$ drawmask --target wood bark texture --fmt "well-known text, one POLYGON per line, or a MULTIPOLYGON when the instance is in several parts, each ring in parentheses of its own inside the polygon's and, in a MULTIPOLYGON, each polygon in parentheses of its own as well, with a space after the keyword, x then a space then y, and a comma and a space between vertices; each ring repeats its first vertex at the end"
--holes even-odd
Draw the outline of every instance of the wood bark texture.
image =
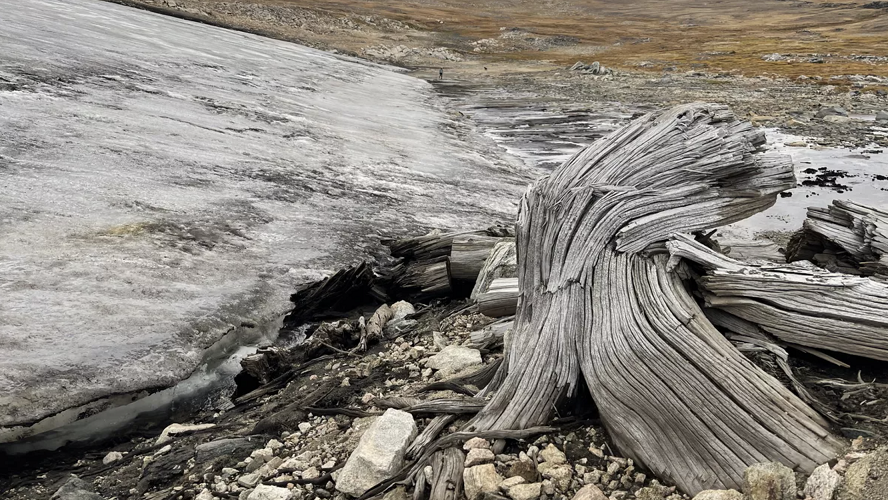
POLYGON ((481 235, 463 235, 454 237, 450 256, 451 260, 451 279, 475 282, 493 248, 503 238, 481 235))
POLYGON ((586 380, 604 423, 621 452, 693 495, 704 489, 740 488, 744 469, 755 462, 778 461, 806 472, 834 457, 839 444, 826 430, 827 422, 795 395, 744 357, 708 320, 685 287, 678 269, 668 270, 669 257, 661 250, 671 234, 695 232, 741 220, 772 205, 780 192, 796 185, 790 159, 759 153, 765 137, 721 105, 695 103, 644 116, 581 151, 529 190, 522 200, 517 227, 517 270, 520 291, 513 336, 503 367, 491 383, 500 385, 488 404, 467 426, 467 432, 529 428, 546 422, 562 399, 575 393, 581 376, 586 380))
POLYGON ((801 231, 790 243, 788 261, 808 260, 816 263, 832 271, 839 271, 847 273, 870 275, 888 275, 888 212, 847 201, 836 200, 827 208, 808 208, 808 216, 801 231))
POLYGON ((813 266, 799 263, 778 265, 749 265, 727 258, 687 238, 676 237, 666 245, 672 254, 701 264, 710 269, 699 281, 708 307, 716 308, 756 325, 766 332, 786 342, 807 347, 867 357, 884 361, 888 359, 888 283, 873 280, 869 278, 829 272, 813 266))

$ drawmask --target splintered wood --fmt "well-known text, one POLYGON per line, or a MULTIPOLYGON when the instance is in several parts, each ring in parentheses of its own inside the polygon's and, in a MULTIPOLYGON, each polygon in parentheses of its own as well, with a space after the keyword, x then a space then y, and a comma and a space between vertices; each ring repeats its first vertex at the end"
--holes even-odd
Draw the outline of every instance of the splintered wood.
POLYGON ((789 246, 789 261, 809 260, 817 263, 830 270, 853 274, 876 275, 888 275, 888 212, 846 201, 836 201, 827 208, 808 208, 808 217, 801 232, 794 237, 789 246))
MULTIPOLYGON (((522 199, 517 228, 517 269, 520 297, 506 362, 482 394, 494 393, 489 403, 466 427, 469 432, 530 428, 545 423, 562 398, 574 395, 583 376, 596 403, 602 419, 619 450, 692 495, 709 488, 740 488, 744 469, 753 463, 775 460, 807 472, 834 457, 839 444, 827 430, 827 422, 794 394, 749 361, 714 327, 685 287, 663 247, 671 235, 707 229, 741 220, 772 205, 780 192, 796 185, 790 159, 759 153, 765 136, 721 105, 697 103, 642 117, 580 152, 533 187, 522 199)), ((717 299, 725 278, 715 272, 704 279, 717 299)), ((720 256, 703 256, 719 264, 720 256)), ((791 341, 815 343, 795 336, 791 341)))

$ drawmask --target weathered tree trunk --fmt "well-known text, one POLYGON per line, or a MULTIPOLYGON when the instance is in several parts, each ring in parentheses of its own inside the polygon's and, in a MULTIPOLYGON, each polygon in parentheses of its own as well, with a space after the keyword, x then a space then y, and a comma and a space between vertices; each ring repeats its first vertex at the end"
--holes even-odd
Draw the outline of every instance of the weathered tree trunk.
POLYGON ((475 282, 493 248, 503 238, 479 235, 463 235, 454 237, 450 256, 451 262, 451 279, 456 280, 475 282))
POLYGON ((431 458, 432 474, 433 478, 431 488, 430 500, 455 500, 459 499, 462 493, 463 475, 465 456, 462 451, 455 447, 451 447, 444 450, 436 452, 431 458))
POLYGON ((645 250, 662 246, 671 234, 707 229, 740 220, 772 205, 779 192, 796 184, 790 159, 757 154, 765 138, 747 123, 737 121, 725 106, 710 104, 694 104, 644 116, 576 154, 549 177, 538 182, 522 199, 517 230, 518 275, 520 292, 514 335, 503 368, 491 384, 499 385, 489 404, 469 423, 468 430, 521 429, 545 423, 561 399, 576 392, 580 376, 584 377, 606 426, 620 451, 692 494, 707 488, 739 488, 745 467, 759 461, 776 461, 808 471, 833 457, 839 445, 826 429, 826 421, 776 380, 748 361, 707 319, 685 287, 680 274, 667 270, 668 255, 645 250))

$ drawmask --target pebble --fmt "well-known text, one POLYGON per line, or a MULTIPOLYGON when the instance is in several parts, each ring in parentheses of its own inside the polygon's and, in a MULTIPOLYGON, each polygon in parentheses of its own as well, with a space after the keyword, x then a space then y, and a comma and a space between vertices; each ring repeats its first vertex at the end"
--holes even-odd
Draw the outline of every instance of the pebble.
POLYGON ((495 457, 491 450, 484 448, 474 448, 469 450, 465 462, 465 467, 470 467, 487 463, 490 463, 494 461, 495 457))
POLYGON ((258 484, 261 479, 259 474, 255 473, 250 473, 242 476, 237 479, 237 484, 246 488, 254 488, 258 484))
POLYGON ((474 437, 466 441, 463 446, 463 449, 467 451, 474 449, 489 449, 490 445, 489 441, 483 438, 478 437, 474 437))
POLYGON ((298 430, 304 434, 308 432, 312 427, 312 425, 308 422, 303 422, 299 424, 298 425, 298 430))
POLYGON ((103 458, 102 462, 105 466, 115 462, 119 461, 123 459, 123 454, 116 451, 111 451, 103 458))

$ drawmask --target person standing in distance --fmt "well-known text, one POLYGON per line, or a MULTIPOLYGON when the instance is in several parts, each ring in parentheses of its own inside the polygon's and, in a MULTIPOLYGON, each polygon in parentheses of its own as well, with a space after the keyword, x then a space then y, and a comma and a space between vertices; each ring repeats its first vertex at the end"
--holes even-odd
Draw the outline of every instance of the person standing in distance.
POLYGON ((443 68, 440 68, 439 71, 439 79, 443 79, 443 68))

